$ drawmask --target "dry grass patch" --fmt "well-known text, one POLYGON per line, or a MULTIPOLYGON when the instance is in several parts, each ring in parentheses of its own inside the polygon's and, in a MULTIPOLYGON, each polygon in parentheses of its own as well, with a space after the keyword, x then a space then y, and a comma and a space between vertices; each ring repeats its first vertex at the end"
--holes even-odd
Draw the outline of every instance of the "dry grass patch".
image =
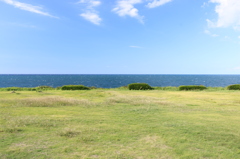
POLYGON ((69 138, 74 137, 80 134, 81 132, 76 130, 75 128, 71 128, 67 127, 68 128, 65 128, 60 132, 59 133, 60 136, 69 137, 69 138))
POLYGON ((137 105, 169 105, 170 103, 164 100, 164 98, 149 97, 145 96, 129 96, 123 95, 119 95, 117 96, 111 97, 106 100, 108 104, 115 104, 120 103, 124 104, 137 105))
POLYGON ((54 97, 45 97, 31 98, 21 99, 17 101, 16 106, 34 107, 48 107, 65 106, 92 106, 96 104, 86 99, 80 99, 82 100, 72 98, 68 98, 57 96, 54 97))
POLYGON ((29 126, 39 127, 50 128, 55 127, 61 122, 56 120, 51 119, 47 119, 39 117, 33 116, 19 116, 15 117, 8 115, 4 115, 0 118, 3 120, 3 123, 0 128, 1 128, 1 131, 10 133, 14 133, 19 131, 23 131, 23 128, 29 126))

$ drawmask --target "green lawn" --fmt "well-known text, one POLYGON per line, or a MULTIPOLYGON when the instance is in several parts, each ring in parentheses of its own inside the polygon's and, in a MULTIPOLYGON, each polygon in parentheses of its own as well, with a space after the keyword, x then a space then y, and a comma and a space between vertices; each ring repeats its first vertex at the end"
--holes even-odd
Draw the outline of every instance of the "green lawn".
POLYGON ((240 91, 217 90, 207 91, 181 91, 167 90, 131 91, 123 89, 95 89, 93 90, 71 91, 66 91, 56 90, 39 92, 27 91, 16 91, 16 93, 12 93, 8 91, 0 91, 0 158, 5 159, 60 158, 99 158, 103 159, 110 158, 127 159, 168 158, 197 158, 240 159, 240 91))

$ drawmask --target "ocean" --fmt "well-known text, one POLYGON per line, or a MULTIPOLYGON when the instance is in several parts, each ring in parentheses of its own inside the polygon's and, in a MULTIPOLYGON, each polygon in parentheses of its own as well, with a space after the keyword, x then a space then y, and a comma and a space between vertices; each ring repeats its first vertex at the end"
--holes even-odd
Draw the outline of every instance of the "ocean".
POLYGON ((35 87, 45 85, 55 87, 66 85, 78 85, 93 86, 99 88, 115 88, 127 85, 131 83, 147 83, 152 86, 157 86, 162 87, 169 86, 192 85, 204 85, 208 87, 224 87, 233 84, 240 84, 240 75, 160 75, 156 74, 136 75, 121 74, 103 75, 99 74, 95 75, 81 75, 73 74, 65 75, 57 74, 46 74, 48 75, 40 74, 23 74, 25 75, 17 74, 2 74, 0 77, 0 87, 35 87))

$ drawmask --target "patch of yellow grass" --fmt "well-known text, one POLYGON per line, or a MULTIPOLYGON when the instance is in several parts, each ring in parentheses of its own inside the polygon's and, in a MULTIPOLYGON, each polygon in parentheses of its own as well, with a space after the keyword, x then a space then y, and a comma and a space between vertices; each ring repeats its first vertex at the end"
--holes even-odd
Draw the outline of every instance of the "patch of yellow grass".
POLYGON ((63 106, 89 106, 94 105, 94 103, 86 99, 80 99, 68 98, 57 96, 51 97, 51 96, 49 97, 42 97, 32 98, 20 99, 16 104, 16 106, 36 107, 46 107, 63 106))
POLYGON ((170 103, 164 100, 163 99, 163 98, 150 97, 144 96, 132 96, 120 95, 116 95, 118 96, 111 97, 107 99, 107 103, 112 104, 121 103, 125 104, 138 105, 166 105, 170 104, 170 103))

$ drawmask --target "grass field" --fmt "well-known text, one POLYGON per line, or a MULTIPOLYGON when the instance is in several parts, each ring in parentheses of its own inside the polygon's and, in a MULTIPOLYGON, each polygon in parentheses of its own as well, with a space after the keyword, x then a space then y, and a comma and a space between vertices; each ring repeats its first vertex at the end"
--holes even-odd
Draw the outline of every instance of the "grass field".
POLYGON ((94 90, 68 91, 54 90, 41 92, 27 91, 16 91, 16 93, 12 93, 8 91, 0 91, 0 159, 16 159, 49 158, 53 159, 70 158, 97 158, 104 159, 108 158, 125 159, 142 159, 153 158, 157 159, 162 158, 170 159, 187 158, 191 159, 198 158, 240 159, 240 91, 232 91, 219 89, 207 91, 186 91, 164 90, 138 91, 131 91, 124 89, 92 89, 94 90))

